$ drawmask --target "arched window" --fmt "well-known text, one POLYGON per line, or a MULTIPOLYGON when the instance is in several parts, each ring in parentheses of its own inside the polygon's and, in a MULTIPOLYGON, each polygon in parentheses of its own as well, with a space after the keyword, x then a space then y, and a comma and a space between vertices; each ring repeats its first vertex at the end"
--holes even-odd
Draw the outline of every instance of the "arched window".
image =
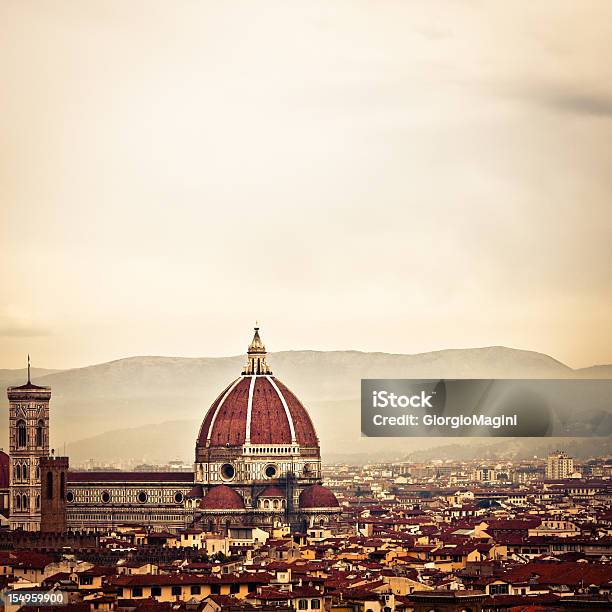
POLYGON ((19 510, 21 509, 21 495, 17 495, 15 499, 15 501, 16 509, 19 510))
POLYGON ((269 509, 269 500, 264 500, 264 509, 269 509))
POLYGON ((15 479, 16 481, 20 481, 21 479, 21 468, 20 464, 17 464, 15 467, 15 479))
POLYGON ((20 449, 27 445, 27 435, 26 422, 23 420, 19 420, 16 425, 16 429, 17 445, 20 449))
POLYGON ((29 500, 28 496, 24 494, 22 497, 22 509, 25 511, 29 510, 29 500))
POLYGON ((22 477, 24 481, 27 481, 28 479, 28 468, 27 464, 24 464, 22 468, 22 477))
POLYGON ((63 501, 65 497, 65 473, 61 471, 60 482, 60 497, 63 501))
POLYGON ((47 498, 52 500, 53 496, 53 475, 51 471, 50 470, 47 474, 47 498))
POLYGON ((40 495, 37 495, 36 498, 36 508, 37 510, 40 509, 40 495))
POLYGON ((44 422, 43 420, 39 420, 37 424, 36 431, 36 446, 41 448, 44 444, 44 422))

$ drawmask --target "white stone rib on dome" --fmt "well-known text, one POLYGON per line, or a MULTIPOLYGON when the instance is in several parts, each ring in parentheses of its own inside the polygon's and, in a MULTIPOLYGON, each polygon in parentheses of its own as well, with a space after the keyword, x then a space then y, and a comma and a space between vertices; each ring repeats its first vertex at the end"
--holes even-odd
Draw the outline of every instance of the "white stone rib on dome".
POLYGON ((207 434, 207 443, 210 443, 211 437, 210 437, 213 430, 216 418, 219 413, 220 409, 227 398, 233 390, 242 379, 242 377, 238 377, 230 386, 217 406, 214 413, 209 426, 207 434))
POLYGON ((294 423, 289 409, 286 401, 283 395, 271 376, 266 376, 266 378, 270 383, 276 392, 283 406, 289 425, 291 434, 291 438, 292 444, 296 444, 296 437, 294 423))
POLYGON ((245 444, 250 444, 251 425, 252 411, 253 395, 257 377, 254 374, 251 378, 249 389, 247 409, 246 422, 245 440, 245 444))

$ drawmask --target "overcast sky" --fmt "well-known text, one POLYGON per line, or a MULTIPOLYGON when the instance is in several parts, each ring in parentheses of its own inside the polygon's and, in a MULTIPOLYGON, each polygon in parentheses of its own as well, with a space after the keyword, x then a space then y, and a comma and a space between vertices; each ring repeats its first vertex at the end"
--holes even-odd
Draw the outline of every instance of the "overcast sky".
POLYGON ((612 3, 606 1, 445 2, 335 1, 273 2, 4 0, 0 5, 0 252, 0 367, 22 367, 29 351, 36 366, 72 367, 133 355, 215 356, 243 353, 257 318, 269 349, 352 349, 412 353, 444 348, 501 345, 543 351, 575 367, 612 361, 612 3))

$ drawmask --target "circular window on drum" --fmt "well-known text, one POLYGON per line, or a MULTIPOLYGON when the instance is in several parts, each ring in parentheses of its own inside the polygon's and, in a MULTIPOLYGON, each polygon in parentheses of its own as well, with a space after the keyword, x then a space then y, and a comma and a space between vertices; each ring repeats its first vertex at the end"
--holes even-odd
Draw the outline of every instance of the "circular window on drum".
POLYGON ((137 496, 137 498, 138 502, 142 504, 146 503, 146 502, 148 498, 147 493, 143 491, 140 491, 137 496))
POLYGON ((265 467, 264 472, 265 476, 270 479, 273 478, 277 477, 278 473, 278 466, 277 466, 273 464, 269 464, 265 467))
POLYGON ((175 493, 174 498, 175 503, 179 504, 183 502, 184 498, 184 496, 182 492, 179 491, 175 493))
POLYGON ((106 504, 110 502, 111 498, 111 496, 109 492, 107 491, 103 491, 101 495, 101 498, 102 502, 106 504))
POLYGON ((72 491, 68 491, 66 494, 66 500, 69 504, 70 503, 74 502, 74 494, 72 491))
POLYGON ((220 470, 222 479, 226 481, 229 481, 233 479, 235 475, 235 467, 231 464, 227 463, 222 465, 220 470))

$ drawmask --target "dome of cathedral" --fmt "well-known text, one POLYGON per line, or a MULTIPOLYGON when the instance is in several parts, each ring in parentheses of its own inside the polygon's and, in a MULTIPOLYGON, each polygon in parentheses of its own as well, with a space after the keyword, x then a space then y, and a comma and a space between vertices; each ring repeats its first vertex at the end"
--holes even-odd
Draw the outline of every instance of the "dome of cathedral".
POLYGON ((245 506, 242 497, 233 489, 225 485, 218 485, 209 490, 199 504, 200 509, 205 510, 244 510, 245 506))
POLYGON ((329 508, 339 507, 339 503, 334 493, 328 488, 318 484, 314 484, 305 488, 299 496, 299 507, 302 509, 329 508))
POLYGON ((255 334, 248 351, 248 362, 241 376, 232 382, 216 399, 206 414, 199 433, 197 444, 200 448, 241 446, 247 444, 271 444, 296 445, 318 449, 318 441, 313 424, 305 408, 299 400, 278 378, 274 377, 265 360, 266 351, 259 335, 259 329, 255 327, 255 334))

